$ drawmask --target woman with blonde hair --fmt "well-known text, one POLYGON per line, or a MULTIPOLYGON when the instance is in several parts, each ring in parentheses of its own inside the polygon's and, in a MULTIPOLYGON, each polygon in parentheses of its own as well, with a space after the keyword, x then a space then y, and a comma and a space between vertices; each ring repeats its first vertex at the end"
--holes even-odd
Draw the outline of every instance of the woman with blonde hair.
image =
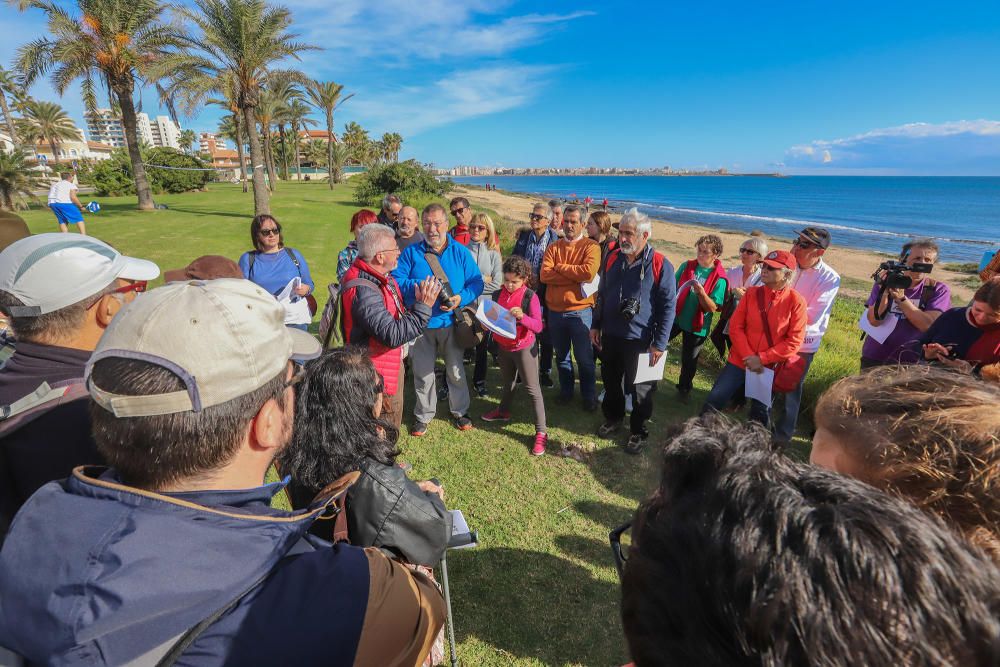
POLYGON ((908 500, 920 508, 943 519, 952 528, 1000 562, 1000 409, 1000 387, 967 374, 924 365, 884 366, 839 381, 820 397, 815 410, 816 429, 810 459, 813 464, 845 474, 908 500))
MULTIPOLYGON (((477 213, 472 217, 469 227, 470 240, 467 246, 475 259, 483 277, 484 285, 483 295, 492 294, 499 289, 503 280, 502 263, 499 247, 499 239, 492 219, 486 213, 477 213)), ((488 350, 491 343, 491 336, 486 332, 481 343, 475 347, 475 364, 473 378, 475 393, 481 397, 487 394, 486 381, 488 350)), ((478 300, 472 305, 478 305, 478 300)))

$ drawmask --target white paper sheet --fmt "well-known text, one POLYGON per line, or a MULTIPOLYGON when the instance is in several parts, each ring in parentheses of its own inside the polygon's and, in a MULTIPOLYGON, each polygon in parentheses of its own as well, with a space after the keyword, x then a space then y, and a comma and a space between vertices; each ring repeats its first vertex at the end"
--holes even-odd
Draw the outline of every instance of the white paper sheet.
POLYGON ((285 308, 285 324, 309 324, 312 319, 307 300, 294 292, 302 283, 301 278, 296 275, 283 289, 276 297, 279 302, 285 308))
POLYGON ((765 367, 760 374, 753 372, 748 369, 745 372, 745 397, 759 401, 770 408, 773 400, 772 389, 774 374, 773 370, 765 367))
POLYGON ((476 317, 482 326, 497 335, 512 340, 516 338, 516 318, 507 310, 489 298, 483 298, 477 308, 476 317))
MULTIPOLYGON (((470 529, 461 510, 456 509, 448 511, 451 515, 453 524, 452 533, 452 539, 470 535, 470 529)), ((463 549, 478 547, 478 542, 471 542, 450 548, 457 549, 463 549)))
POLYGON ((581 291, 583 298, 588 298, 597 292, 600 284, 600 274, 594 276, 594 280, 581 284, 581 291))
POLYGON ((898 317, 893 313, 888 313, 885 318, 877 325, 873 325, 869 322, 866 309, 862 314, 859 321, 859 327, 869 336, 881 344, 889 337, 896 327, 898 322, 898 317))
POLYGON ((651 355, 648 353, 641 353, 638 358, 635 382, 638 383, 662 380, 665 368, 666 359, 668 355, 665 351, 660 357, 659 361, 654 366, 650 366, 651 355))

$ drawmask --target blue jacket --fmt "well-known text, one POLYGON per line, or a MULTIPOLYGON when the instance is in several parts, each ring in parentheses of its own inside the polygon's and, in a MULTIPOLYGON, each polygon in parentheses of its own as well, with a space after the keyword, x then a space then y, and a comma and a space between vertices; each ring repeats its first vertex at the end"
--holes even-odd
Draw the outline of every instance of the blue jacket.
MULTIPOLYGON (((460 307, 468 305, 476 300, 482 294, 484 286, 482 275, 475 259, 467 248, 449 237, 439 256, 439 261, 454 293, 461 295, 460 307)), ((425 240, 411 245, 401 253, 397 268, 391 273, 399 285, 407 306, 412 307, 415 302, 415 286, 427 277, 434 275, 424 256, 428 252, 434 252, 425 240)), ((428 329, 444 328, 454 323, 454 313, 441 310, 440 304, 436 304, 427 325, 428 329)))
POLYGON ((363 626, 396 623, 404 634, 422 620, 418 605, 401 614, 399 606, 385 619, 385 583, 391 575, 414 590, 439 598, 436 591, 418 582, 414 588, 405 570, 371 550, 326 543, 305 533, 324 506, 289 513, 267 506, 280 483, 246 490, 159 494, 123 486, 110 469, 80 468, 65 481, 48 483, 27 502, 15 519, 0 556, 0 643, 33 661, 59 665, 121 665, 178 636, 248 590, 253 590, 181 655, 178 665, 301 664, 351 665, 363 660, 360 652, 382 655, 373 643, 400 640, 387 635, 365 638, 363 626), (296 544, 315 547, 295 556, 282 557, 296 544))
POLYGON ((628 266, 625 254, 616 249, 609 254, 605 264, 610 263, 601 280, 598 291, 598 306, 595 310, 593 328, 600 329, 603 335, 642 341, 644 345, 651 345, 660 350, 666 350, 675 314, 676 287, 673 268, 669 261, 647 245, 640 261, 628 266), (639 312, 628 322, 620 313, 620 304, 626 298, 638 298, 641 305, 639 312), (658 273, 659 280, 654 280, 654 257, 656 262, 662 261, 662 266, 658 273))

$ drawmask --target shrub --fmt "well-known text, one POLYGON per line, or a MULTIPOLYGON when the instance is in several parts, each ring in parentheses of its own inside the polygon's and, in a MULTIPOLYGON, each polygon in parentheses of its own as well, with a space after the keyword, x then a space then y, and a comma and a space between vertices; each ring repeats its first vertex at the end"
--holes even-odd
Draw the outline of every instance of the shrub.
POLYGON ((398 163, 377 165, 353 179, 357 184, 355 191, 356 200, 362 205, 380 207, 383 196, 387 193, 396 193, 406 201, 419 199, 429 196, 439 197, 454 184, 449 180, 440 180, 428 169, 414 160, 398 163))
MULTIPOLYGON (((81 181, 94 186, 98 196, 123 196, 135 194, 135 186, 131 169, 131 163, 125 148, 114 151, 109 159, 84 165, 80 171, 81 181)), ((202 189, 212 176, 212 171, 190 171, 182 169, 160 169, 153 167, 147 167, 146 171, 152 191, 157 194, 166 193, 178 193, 202 189)), ((183 168, 205 168, 206 164, 198 158, 171 148, 143 148, 142 153, 143 163, 183 168)))

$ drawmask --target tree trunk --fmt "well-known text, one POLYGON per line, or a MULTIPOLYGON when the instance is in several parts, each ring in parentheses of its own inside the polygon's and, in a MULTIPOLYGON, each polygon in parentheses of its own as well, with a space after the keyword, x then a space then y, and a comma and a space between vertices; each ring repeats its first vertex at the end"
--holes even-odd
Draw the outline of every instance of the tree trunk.
POLYGON ((334 185, 333 144, 333 130, 334 130, 332 109, 329 109, 326 114, 327 132, 328 130, 327 146, 328 180, 329 187, 332 191, 334 185))
POLYGON ((293 146, 295 153, 295 163, 297 176, 297 180, 300 184, 302 181, 302 174, 299 147, 299 134, 296 129, 293 139, 293 146))
POLYGON ((243 141, 242 123, 238 112, 233 115, 235 130, 235 140, 237 149, 243 193, 246 193, 248 190, 243 141))
POLYGON ((18 140, 10 109, 7 102, 6 95, 4 92, 0 91, 0 108, 3 112, 11 142, 15 150, 18 148, 18 140))
POLYGON ((272 139, 269 127, 264 127, 262 123, 262 130, 264 130, 264 137, 263 146, 265 154, 265 163, 269 177, 268 182, 270 191, 273 193, 276 188, 276 170, 273 157, 273 152, 272 139))
POLYGON ((53 139, 49 139, 48 143, 49 143, 50 150, 52 153, 52 159, 53 165, 57 166, 59 161, 56 141, 53 139))
POLYGON ((285 127, 283 123, 278 125, 281 154, 282 172, 284 180, 289 180, 289 169, 287 152, 285 127))
POLYGON ((137 117, 132 97, 133 91, 133 85, 114 87, 115 95, 121 111, 124 133, 132 169, 138 201, 138 210, 152 210, 154 206, 150 185, 142 161, 137 134, 137 117))
POLYGON ((255 109, 249 106, 242 109, 250 149, 253 177, 252 181, 254 200, 254 211, 255 215, 270 213, 269 202, 269 192, 264 178, 265 166, 265 158, 262 151, 261 144, 257 129, 255 109))

